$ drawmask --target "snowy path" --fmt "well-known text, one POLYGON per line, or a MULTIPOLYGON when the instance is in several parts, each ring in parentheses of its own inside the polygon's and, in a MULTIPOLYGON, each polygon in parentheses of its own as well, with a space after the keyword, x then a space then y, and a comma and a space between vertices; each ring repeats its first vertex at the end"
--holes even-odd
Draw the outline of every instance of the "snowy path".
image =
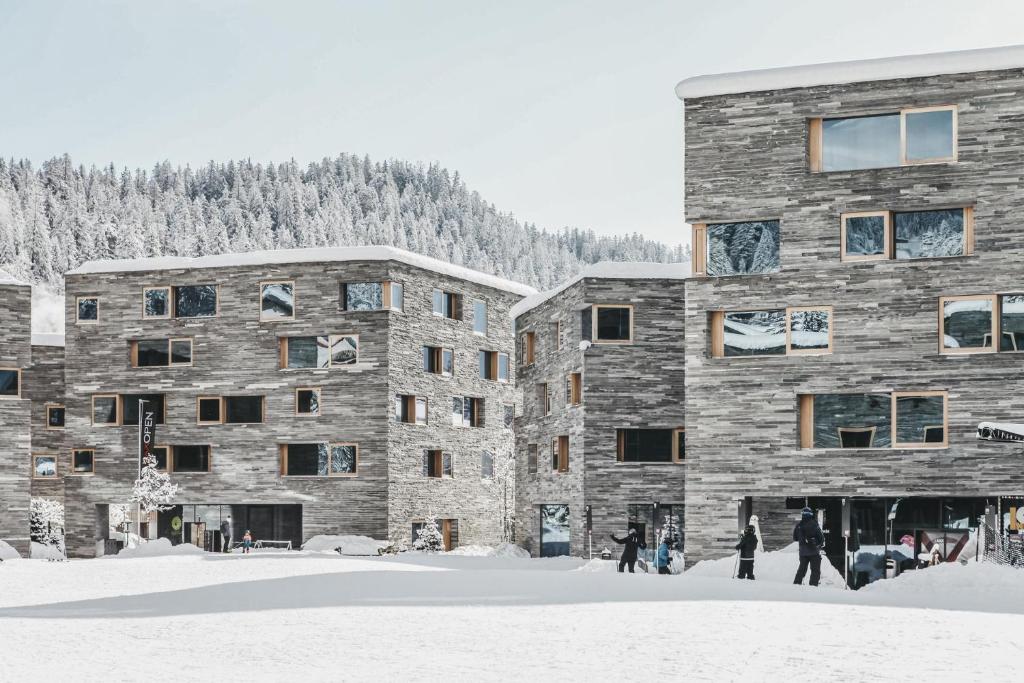
POLYGON ((1013 650, 998 634, 1014 633, 1024 607, 1017 571, 985 567, 945 567, 903 579, 860 593, 700 577, 623 576, 606 572, 573 571, 581 561, 459 557, 350 558, 292 553, 241 557, 189 556, 52 563, 24 560, 0 564, 0 679, 138 680, 159 671, 163 680, 203 680, 228 677, 261 680, 504 680, 530 677, 540 680, 782 680, 802 676, 864 680, 882 678, 912 657, 914 679, 932 680, 1003 675, 1016 667, 1013 650), (909 606, 954 606, 959 610, 909 606))

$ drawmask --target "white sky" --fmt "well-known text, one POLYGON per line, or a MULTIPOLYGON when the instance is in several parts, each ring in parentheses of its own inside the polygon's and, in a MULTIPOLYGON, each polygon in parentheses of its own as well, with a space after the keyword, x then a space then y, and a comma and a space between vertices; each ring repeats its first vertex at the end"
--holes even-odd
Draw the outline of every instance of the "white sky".
POLYGON ((68 151, 79 163, 151 168, 159 159, 194 165, 236 158, 310 161, 344 152, 440 163, 461 173, 467 183, 500 209, 549 229, 571 224, 609 234, 635 230, 670 243, 684 241, 682 211, 682 106, 672 92, 677 81, 690 75, 775 66, 1024 43, 1024 2, 950 0, 829 2, 744 0, 667 2, 577 1, 326 2, 209 0, 60 2, 0 0, 0 155, 37 161, 68 151))

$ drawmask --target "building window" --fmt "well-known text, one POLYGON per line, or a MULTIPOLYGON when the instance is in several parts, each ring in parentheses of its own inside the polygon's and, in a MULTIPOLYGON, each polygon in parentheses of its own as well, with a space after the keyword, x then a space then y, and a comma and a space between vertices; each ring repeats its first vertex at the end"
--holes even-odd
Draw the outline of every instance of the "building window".
POLYGON ((943 106, 903 110, 899 112, 865 116, 815 119, 810 121, 810 163, 812 171, 845 171, 919 164, 953 162, 957 160, 957 106, 943 106))
POLYGON ((46 423, 47 429, 63 429, 65 426, 65 406, 62 404, 46 404, 46 423))
POLYGON ((188 318, 213 317, 218 314, 218 287, 214 285, 193 285, 191 286, 178 286, 173 288, 174 302, 174 312, 175 318, 188 318))
POLYGON ((94 395, 92 398, 91 410, 92 418, 92 424, 98 426, 112 426, 119 424, 119 416, 118 409, 119 403, 117 395, 94 395))
POLYGON ((424 372, 446 376, 452 376, 454 371, 454 350, 438 347, 422 346, 423 366, 424 372))
POLYGON ((294 290, 295 286, 293 281, 273 281, 260 283, 260 297, 261 301, 260 314, 260 320, 266 322, 295 319, 295 303, 294 290))
POLYGON ((402 311, 404 307, 404 288, 402 283, 389 281, 381 282, 357 282, 341 284, 341 304, 342 310, 351 311, 365 311, 388 310, 402 311))
POLYGON ((881 211, 879 212, 864 212, 841 214, 841 261, 863 261, 887 259, 891 258, 891 227, 890 212, 881 211))
POLYGON ((458 320, 462 320, 462 297, 458 294, 444 291, 440 289, 433 289, 432 309, 435 316, 458 320))
POLYGON ((479 353, 479 364, 480 378, 483 379, 501 382, 508 382, 509 379, 508 354, 491 351, 481 350, 479 353))
POLYGON ((947 395, 944 391, 856 394, 821 394, 800 396, 800 439, 802 448, 854 448, 867 449, 890 448, 944 448, 948 446, 947 426, 948 422, 947 395))
POLYGON ((224 421, 228 424, 257 424, 265 422, 265 401, 263 396, 226 396, 222 398, 224 406, 224 421))
POLYGON ((428 421, 428 401, 426 397, 410 395, 403 395, 399 394, 395 396, 395 421, 410 424, 426 425, 428 421))
POLYGON ((474 301, 474 312, 473 329, 474 333, 481 335, 486 336, 488 330, 487 313, 487 304, 483 301, 474 301))
POLYGON ((514 425, 515 411, 515 404, 503 404, 503 426, 507 429, 513 429, 514 425))
POLYGON ((557 351, 562 350, 561 325, 560 321, 553 321, 550 325, 552 344, 552 348, 557 351))
POLYGON ((452 422, 453 426, 462 427, 484 427, 484 422, 483 409, 484 403, 482 398, 457 396, 453 397, 452 410, 452 422))
POLYGON ((218 424, 223 424, 223 402, 219 396, 207 397, 201 396, 197 398, 197 424, 203 425, 218 424))
POLYGON ((95 459, 95 451, 92 449, 76 449, 72 451, 71 473, 76 474, 90 474, 94 473, 95 459))
POLYGON ((424 451, 423 456, 422 471, 424 477, 433 478, 448 478, 453 477, 453 465, 451 453, 446 453, 440 450, 431 449, 424 451))
POLYGON ((167 471, 168 467, 169 452, 169 448, 165 446, 155 446, 151 448, 151 454, 156 461, 156 469, 159 471, 167 471))
POLYGON ((297 415, 316 416, 320 416, 321 394, 321 388, 297 388, 295 395, 296 406, 295 411, 297 415))
POLYGON ((685 428, 678 428, 674 430, 674 439, 673 458, 675 462, 683 462, 685 459, 686 444, 685 443, 685 428))
POLYGON ((209 473, 211 464, 210 445, 187 445, 179 446, 171 446, 170 472, 181 473, 209 473))
POLYGON ((633 339, 633 307, 629 305, 594 305, 592 317, 593 323, 592 339, 593 343, 631 343, 633 339))
POLYGON ((166 319, 171 317, 171 287, 162 286, 160 287, 149 287, 143 289, 143 318, 148 319, 166 319))
POLYGON ((551 411, 551 400, 548 383, 537 383, 536 388, 539 415, 545 416, 549 415, 551 411))
POLYGON ((358 472, 358 445, 351 443, 306 443, 302 444, 280 444, 281 470, 283 476, 331 477, 349 477, 356 476, 358 472))
POLYGON ((726 357, 813 354, 832 353, 832 307, 790 307, 785 309, 754 311, 712 312, 710 319, 712 357, 726 357))
POLYGON ((79 324, 90 324, 98 322, 98 317, 99 301, 98 297, 79 297, 76 299, 77 305, 77 315, 76 319, 79 324))
POLYGON ((135 368, 157 367, 188 366, 192 364, 192 352, 193 342, 191 338, 170 339, 134 340, 129 343, 131 366, 135 368))
POLYGON ((390 300, 390 306, 391 310, 400 312, 404 310, 404 287, 402 283, 396 282, 385 282, 384 285, 386 300, 390 300))
POLYGON ((772 273, 780 271, 780 220, 766 220, 729 223, 693 224, 693 275, 716 277, 739 275, 772 273))
POLYGON ((566 386, 566 391, 567 405, 580 405, 582 402, 582 374, 578 372, 574 372, 567 375, 566 386))
POLYGON ((125 394, 119 396, 121 424, 134 426, 139 424, 140 417, 139 412, 140 407, 139 402, 144 401, 148 402, 147 410, 153 412, 155 424, 164 424, 166 415, 165 398, 163 394, 125 394))
POLYGON ((888 260, 906 260, 963 256, 973 254, 974 231, 972 206, 959 208, 912 211, 882 211, 847 213, 841 214, 841 261, 888 260))
POLYGON ((991 352, 1011 352, 1024 351, 1024 294, 985 294, 981 295, 944 297, 939 298, 940 352, 945 354, 991 352))
POLYGON ((617 461, 624 462, 668 463, 682 461, 681 455, 679 429, 618 429, 617 434, 617 461))
POLYGON ((494 479, 494 453, 489 451, 484 451, 481 456, 481 479, 494 479))
POLYGON ((519 353, 519 366, 523 367, 531 365, 535 363, 536 348, 535 339, 535 333, 531 331, 520 334, 519 353))
POLYGON ((279 337, 280 369, 323 369, 358 364, 359 339, 357 335, 340 334, 327 336, 305 337, 279 337))
POLYGON ((530 475, 536 475, 538 470, 538 460, 539 446, 536 444, 528 444, 527 449, 527 473, 530 475))
POLYGON ((21 370, 13 368, 0 368, 0 398, 20 398, 21 376, 21 370))
POLYGON ((52 479, 57 478, 57 456, 53 455, 32 455, 33 469, 33 478, 38 479, 52 479))
POLYGON ((552 465, 552 470, 558 472, 569 472, 569 438, 566 434, 552 439, 551 445, 552 465))

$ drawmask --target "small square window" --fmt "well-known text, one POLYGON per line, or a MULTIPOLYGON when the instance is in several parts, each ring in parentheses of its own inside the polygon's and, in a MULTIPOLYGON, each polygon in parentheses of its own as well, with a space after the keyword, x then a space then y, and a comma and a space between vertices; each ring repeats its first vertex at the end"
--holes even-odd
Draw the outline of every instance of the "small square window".
POLYGON ((16 398, 20 397, 20 388, 21 370, 12 368, 0 368, 0 398, 16 398))
POLYGON ((72 451, 72 473, 77 474, 90 474, 94 472, 94 466, 95 452, 91 449, 76 449, 72 451))
POLYGON ((46 406, 46 420, 48 429, 63 429, 65 426, 65 409, 64 405, 56 404, 50 404, 46 406))
POLYGON ((197 424, 221 424, 223 421, 223 402, 221 397, 197 397, 197 424))
POLYGON ((40 479, 48 479, 57 478, 57 457, 53 455, 33 455, 33 478, 40 479))
POLYGON ((321 390, 318 388, 298 388, 296 391, 296 415, 316 416, 320 416, 320 410, 321 390))
POLYGON ((295 303, 294 290, 295 286, 293 281, 282 281, 278 282, 265 282, 260 284, 261 301, 260 320, 266 322, 271 322, 281 320, 290 320, 295 318, 295 303))
POLYGON ((150 319, 163 319, 170 318, 171 312, 171 291, 170 287, 152 287, 143 289, 143 318, 150 319))
POLYGON ((98 297, 77 297, 77 322, 83 324, 98 323, 98 318, 99 301, 98 297))
POLYGON ((116 395, 96 395, 92 397, 92 424, 99 426, 110 426, 118 424, 118 399, 116 395))
POLYGON ((595 305, 594 309, 593 322, 593 342, 598 343, 632 343, 633 331, 633 307, 629 305, 595 305))
POLYGON ((180 339, 170 339, 170 363, 172 366, 179 365, 191 365, 193 361, 192 357, 193 347, 193 342, 191 338, 184 338, 180 339))

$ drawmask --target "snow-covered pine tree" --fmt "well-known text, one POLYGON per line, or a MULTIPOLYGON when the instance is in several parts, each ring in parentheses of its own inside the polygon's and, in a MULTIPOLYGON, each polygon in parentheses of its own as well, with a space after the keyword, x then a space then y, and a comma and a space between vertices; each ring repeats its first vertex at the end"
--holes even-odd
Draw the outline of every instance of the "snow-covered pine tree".
POLYGON ((444 541, 442 533, 433 514, 429 514, 423 526, 418 532, 417 537, 413 543, 413 549, 426 552, 439 552, 444 550, 444 541))
POLYGON ((168 474, 158 471, 156 458, 150 454, 145 457, 139 478, 135 481, 129 501, 139 505, 142 512, 146 514, 155 511, 167 510, 177 493, 178 488, 177 484, 172 483, 168 474))
POLYGON ((63 540, 64 518, 64 505, 58 501, 41 498, 30 498, 30 536, 32 541, 45 545, 60 546, 63 540))

